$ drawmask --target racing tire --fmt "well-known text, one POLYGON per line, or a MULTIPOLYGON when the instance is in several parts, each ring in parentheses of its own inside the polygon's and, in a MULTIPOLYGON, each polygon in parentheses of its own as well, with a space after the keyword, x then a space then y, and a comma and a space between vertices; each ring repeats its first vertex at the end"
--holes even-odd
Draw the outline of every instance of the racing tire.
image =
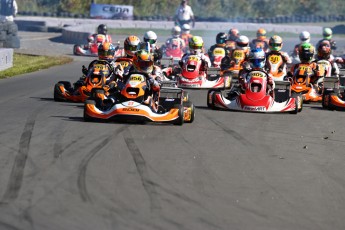
POLYGON ((299 107, 298 112, 301 112, 303 108, 303 100, 302 96, 299 96, 295 99, 299 99, 296 101, 298 101, 298 105, 299 107))
POLYGON ((71 83, 68 81, 59 81, 58 84, 63 84, 64 88, 69 91, 73 91, 73 89, 71 83))
POLYGON ((77 53, 77 47, 78 49, 79 45, 74 45, 73 48, 73 54, 79 56, 81 55, 77 53))
POLYGON ((187 107, 191 109, 191 115, 190 120, 186 121, 183 121, 187 123, 192 123, 194 121, 195 115, 195 107, 193 103, 189 101, 183 103, 183 107, 187 107))
POLYGON ((213 98, 214 97, 209 95, 214 91, 216 91, 214 89, 210 89, 209 91, 208 89, 207 98, 207 107, 213 109, 212 102, 213 98))
POLYGON ((172 107, 174 108, 178 108, 179 112, 178 110, 178 118, 172 122, 174 123, 172 124, 182 126, 184 122, 184 109, 183 105, 179 104, 176 104, 172 107))
POLYGON ((91 104, 95 105, 97 103, 93 100, 86 100, 85 103, 83 115, 83 118, 85 122, 90 122, 95 121, 95 118, 91 117, 88 115, 87 116, 86 110, 86 106, 87 104, 91 104))
POLYGON ((61 83, 57 83, 56 85, 55 83, 54 90, 54 101, 61 102, 66 101, 61 95, 60 86, 65 86, 61 83))

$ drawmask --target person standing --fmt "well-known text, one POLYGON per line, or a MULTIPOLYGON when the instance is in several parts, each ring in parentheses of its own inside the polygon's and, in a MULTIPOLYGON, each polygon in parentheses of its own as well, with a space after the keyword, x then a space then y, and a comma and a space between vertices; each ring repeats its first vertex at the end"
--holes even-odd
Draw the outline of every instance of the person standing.
POLYGON ((16 0, 0 0, 1 1, 0 10, 0 22, 8 21, 12 21, 13 22, 16 15, 18 11, 18 8, 16 0))
POLYGON ((181 26, 185 24, 190 24, 192 21, 192 25, 194 28, 195 24, 195 21, 194 14, 191 7, 188 5, 186 0, 182 0, 180 5, 177 9, 175 15, 175 24, 181 27, 181 26))

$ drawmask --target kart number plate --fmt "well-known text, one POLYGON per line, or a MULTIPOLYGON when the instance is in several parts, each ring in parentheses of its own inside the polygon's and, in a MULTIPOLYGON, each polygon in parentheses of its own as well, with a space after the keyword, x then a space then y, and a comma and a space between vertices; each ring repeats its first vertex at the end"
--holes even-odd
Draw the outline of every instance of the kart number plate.
POLYGON ((240 51, 234 51, 233 56, 235 59, 243 59, 244 57, 244 53, 240 51))
POLYGON ((189 59, 191 61, 199 61, 199 57, 195 56, 190 56, 189 59))
POLYGON ((216 48, 215 50, 214 48, 213 55, 216 56, 225 56, 225 50, 220 48, 216 48))
POLYGON ((144 81, 144 77, 141 75, 131 75, 130 80, 130 82, 140 82, 144 81))
POLYGON ((271 55, 269 58, 269 62, 273 63, 271 64, 276 64, 281 60, 281 56, 279 55, 271 55))

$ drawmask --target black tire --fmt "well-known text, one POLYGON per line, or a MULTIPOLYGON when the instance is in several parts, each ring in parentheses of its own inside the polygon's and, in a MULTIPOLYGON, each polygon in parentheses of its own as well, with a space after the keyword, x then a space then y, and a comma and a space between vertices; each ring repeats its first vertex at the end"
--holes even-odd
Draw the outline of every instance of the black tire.
POLYGON ((68 81, 60 81, 57 83, 62 84, 63 84, 65 89, 69 91, 72 91, 73 89, 71 83, 68 81))
POLYGON ((298 112, 301 112, 303 109, 303 100, 302 96, 300 96, 298 97, 298 101, 300 108, 299 107, 298 112))
POLYGON ((73 54, 75 55, 79 55, 76 51, 79 46, 80 45, 74 45, 73 48, 73 54))
POLYGON ((4 42, 4 47, 9 48, 20 48, 20 41, 18 37, 19 36, 13 35, 10 34, 10 36, 9 34, 4 42))
POLYGON ((322 99, 322 105, 323 109, 328 109, 330 100, 330 95, 323 94, 322 99))
POLYGON ((179 111, 178 114, 179 115, 177 119, 173 121, 173 124, 176 125, 182 126, 184 122, 184 108, 181 104, 177 104, 172 108, 178 108, 179 111))
POLYGON ((211 93, 216 90, 212 89, 209 89, 207 95, 207 107, 213 109, 212 105, 212 101, 213 97, 210 97, 210 93, 211 93))
POLYGON ((85 122, 90 122, 95 121, 95 118, 91 117, 88 115, 87 116, 86 109, 86 105, 89 104, 95 105, 97 103, 93 100, 87 100, 86 99, 84 108, 83 117, 85 122))
POLYGON ((191 119, 188 121, 183 121, 187 123, 192 123, 194 121, 195 115, 195 107, 193 103, 189 101, 188 102, 184 102, 183 105, 185 107, 191 108, 191 119))
POLYGON ((54 101, 60 102, 65 101, 66 101, 64 97, 61 96, 60 86, 65 86, 61 83, 56 83, 54 87, 54 101))

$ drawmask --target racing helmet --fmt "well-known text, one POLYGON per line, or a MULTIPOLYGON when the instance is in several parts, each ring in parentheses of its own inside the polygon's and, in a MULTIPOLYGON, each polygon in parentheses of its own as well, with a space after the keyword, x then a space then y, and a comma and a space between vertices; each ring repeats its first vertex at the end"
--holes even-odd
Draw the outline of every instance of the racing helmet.
POLYGON ((174 38, 176 38, 180 37, 181 33, 181 28, 178 26, 174 26, 172 29, 171 33, 174 38))
POLYGON ((243 35, 239 36, 236 40, 236 49, 245 50, 249 48, 249 38, 247 36, 243 35))
POLYGON ((324 39, 330 40, 332 37, 332 30, 329 28, 324 28, 323 31, 323 35, 324 39))
POLYGON ((253 67, 256 68, 263 68, 265 65, 266 59, 266 55, 264 51, 260 48, 255 48, 257 49, 252 49, 249 54, 249 60, 253 67))
POLYGON ((181 30, 182 28, 182 33, 187 34, 191 33, 190 32, 190 25, 188 24, 183 24, 181 30))
POLYGON ((319 43, 318 48, 317 54, 318 56, 319 57, 323 59, 329 59, 332 51, 331 48, 331 44, 328 39, 327 41, 326 39, 324 40, 323 40, 319 43))
POLYGON ((202 37, 198 36, 194 36, 189 39, 189 46, 190 50, 195 52, 196 53, 200 53, 202 51, 204 44, 202 37))
POLYGON ((98 55, 99 59, 103 60, 112 61, 114 59, 115 51, 115 47, 112 43, 108 42, 104 42, 98 46, 98 55))
POLYGON ((228 39, 232 41, 236 41, 236 39, 240 36, 239 31, 237 28, 231 28, 228 33, 228 39))
POLYGON ((257 31, 257 39, 262 40, 264 40, 266 37, 266 30, 262 28, 259 28, 257 31))
POLYGON ((300 33, 299 37, 301 41, 301 42, 305 42, 309 43, 310 41, 310 33, 308 31, 304 31, 300 33))
POLYGON ((92 35, 90 35, 89 37, 88 35, 87 41, 90 43, 94 43, 95 39, 96 38, 92 35))
POLYGON ((153 69, 154 62, 154 58, 152 54, 146 50, 138 50, 135 54, 133 58, 133 66, 136 70, 136 71, 148 73, 148 74, 152 73, 153 69))
POLYGON ((107 33, 107 26, 104 24, 100 24, 97 28, 97 32, 98 34, 102 34, 106 35, 107 33))
POLYGON ((223 46, 227 45, 226 44, 227 35, 223 32, 219 32, 221 33, 218 33, 216 37, 216 41, 217 45, 223 46))
POLYGON ((281 50, 283 45, 283 41, 281 37, 277 35, 272 36, 269 40, 269 49, 273 51, 279 51, 281 50))
POLYGON ((127 37, 124 42, 124 50, 126 55, 133 57, 135 52, 137 51, 140 40, 137 36, 132 35, 128 37, 127 37))
POLYGON ((152 44, 156 44, 157 38, 157 36, 155 32, 151 31, 147 31, 144 35, 144 42, 149 42, 152 46, 152 44))
POLYGON ((314 56, 315 50, 314 46, 312 44, 308 43, 303 43, 299 46, 298 53, 299 57, 302 63, 303 62, 308 62, 308 63, 312 61, 314 56))

